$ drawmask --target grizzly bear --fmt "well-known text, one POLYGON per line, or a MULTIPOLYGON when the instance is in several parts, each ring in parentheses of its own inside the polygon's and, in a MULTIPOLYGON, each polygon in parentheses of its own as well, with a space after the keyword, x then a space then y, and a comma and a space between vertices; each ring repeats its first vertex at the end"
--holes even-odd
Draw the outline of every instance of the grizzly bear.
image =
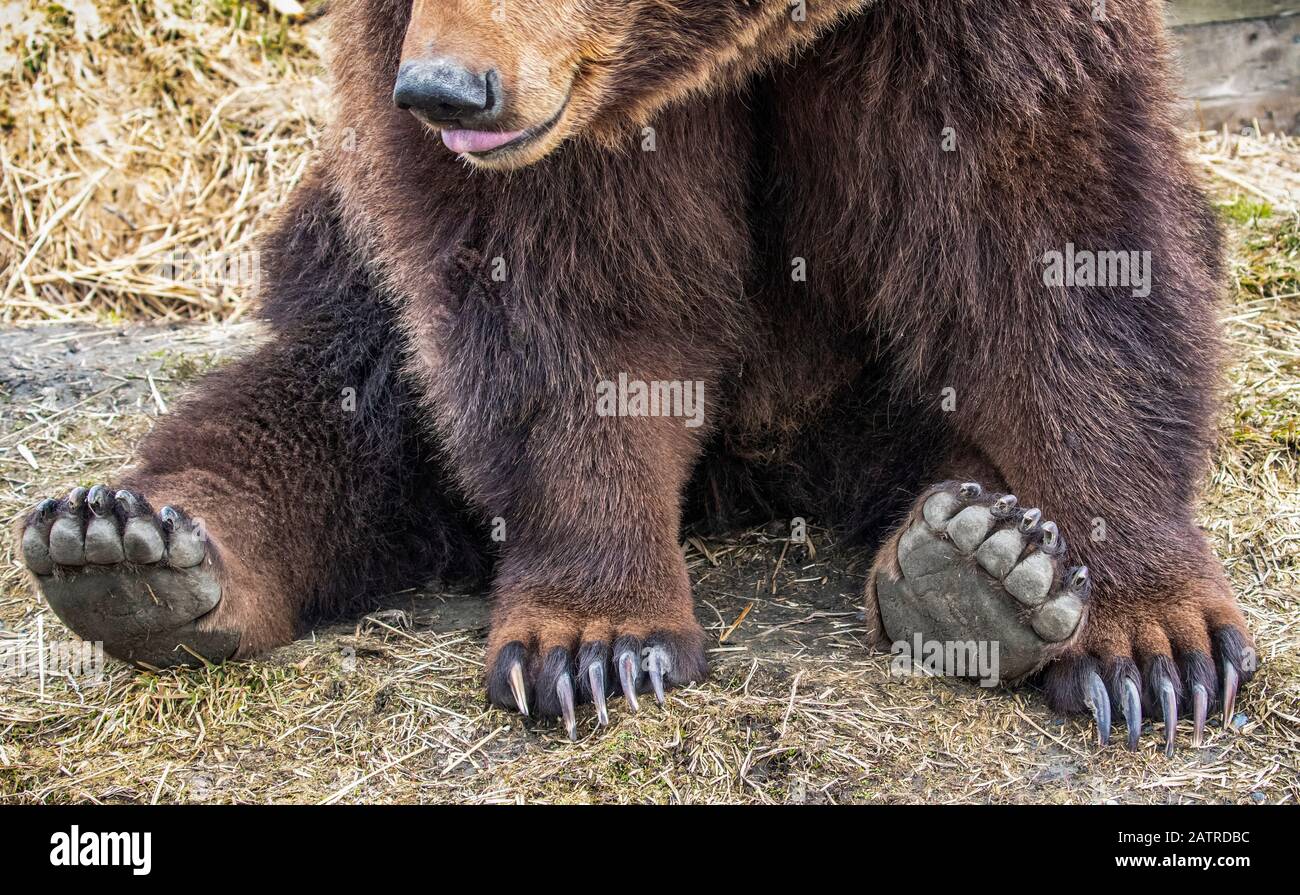
POLYGON ((493 611, 484 684, 492 704, 575 726, 575 704, 590 702, 606 724, 609 701, 704 679, 707 659, 679 541, 684 523, 726 528, 764 518, 813 517, 876 554, 864 599, 876 641, 977 640, 997 644, 1008 680, 1040 679, 1055 710, 1092 713, 1104 745, 1116 706, 1135 749, 1143 715, 1161 715, 1170 751, 1178 716, 1190 712, 1198 741, 1213 705, 1230 718, 1238 688, 1254 668, 1251 641, 1223 571, 1194 522, 1193 503, 1212 441, 1219 352, 1214 305, 1222 276, 1217 225, 1179 148, 1158 0, 988 2, 941 0, 338 0, 331 7, 336 115, 320 159, 264 242, 262 314, 274 336, 250 356, 214 373, 146 438, 122 480, 40 503, 21 526, 23 558, 48 602, 76 633, 147 667, 254 655, 287 641, 318 617, 359 609, 379 594, 437 577, 490 575, 493 611))

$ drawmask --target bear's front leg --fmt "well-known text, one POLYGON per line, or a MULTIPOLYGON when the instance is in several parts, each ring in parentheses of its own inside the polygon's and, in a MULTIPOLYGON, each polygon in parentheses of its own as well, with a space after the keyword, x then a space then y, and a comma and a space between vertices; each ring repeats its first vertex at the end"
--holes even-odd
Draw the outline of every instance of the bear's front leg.
POLYGON ((679 393, 692 403, 702 397, 704 382, 621 376, 630 390, 660 390, 669 397, 666 416, 639 416, 639 406, 618 407, 619 377, 592 382, 587 394, 537 413, 528 431, 520 434, 513 456, 502 456, 498 467, 499 513, 492 521, 502 552, 493 589, 494 609, 488 648, 486 685, 492 703, 538 717, 562 717, 570 737, 576 736, 575 704, 593 702, 600 723, 608 723, 607 697, 622 692, 633 712, 638 708, 637 694, 652 691, 661 704, 667 687, 703 680, 707 673, 703 631, 694 616, 689 579, 679 544, 679 506, 683 487, 698 452, 699 432, 690 416, 676 415, 672 406, 679 393))
POLYGON ((538 718, 562 718, 570 736, 576 736, 576 706, 590 701, 601 724, 608 721, 608 698, 621 693, 635 711, 638 694, 652 692, 662 702, 666 689, 706 678, 705 635, 695 618, 679 532, 683 492, 716 413, 717 382, 727 367, 725 345, 705 343, 698 335, 720 332, 721 324, 690 326, 662 318, 626 321, 617 341, 611 338, 605 313, 580 305, 552 309, 548 315, 502 314, 501 305, 517 309, 521 301, 473 290, 447 314, 426 358, 425 379, 443 450, 467 496, 481 512, 498 555, 492 588, 493 612, 486 657, 485 684, 490 703, 538 718))

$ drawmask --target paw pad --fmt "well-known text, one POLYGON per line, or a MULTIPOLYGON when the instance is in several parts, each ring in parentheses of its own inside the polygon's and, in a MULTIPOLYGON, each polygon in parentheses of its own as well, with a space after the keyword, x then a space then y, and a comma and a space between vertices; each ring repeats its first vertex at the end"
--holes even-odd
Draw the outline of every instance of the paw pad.
POLYGON ((986 538, 995 521, 991 512, 984 506, 972 506, 964 509, 947 523, 946 530, 948 536, 961 551, 968 554, 974 552, 986 538))
POLYGON ((196 654, 215 661, 231 656, 239 644, 234 633, 202 630, 197 623, 220 602, 221 589, 200 524, 170 506, 155 516, 142 496, 126 490, 114 492, 99 484, 91 489, 75 488, 61 501, 45 500, 26 518, 20 540, 23 560, 50 607, 80 638, 103 642, 105 650, 115 657, 159 667, 197 662, 196 654))
POLYGON ((1046 553, 1040 551, 1034 553, 1015 566, 1005 577, 1003 583, 1006 589, 1021 602, 1030 606, 1039 606, 1045 601, 1056 577, 1056 566, 1052 558, 1046 553))
POLYGON ((1064 567, 1065 543, 1054 523, 1044 522, 1039 508, 1019 509, 1016 496, 991 494, 975 483, 941 486, 923 499, 918 519, 899 537, 896 559, 901 578, 877 573, 874 589, 886 632, 895 641, 910 641, 916 633, 931 641, 981 641, 997 643, 1003 678, 1020 677, 1052 658, 1074 634, 1083 618, 1088 586, 1086 571, 1068 573, 1064 567))

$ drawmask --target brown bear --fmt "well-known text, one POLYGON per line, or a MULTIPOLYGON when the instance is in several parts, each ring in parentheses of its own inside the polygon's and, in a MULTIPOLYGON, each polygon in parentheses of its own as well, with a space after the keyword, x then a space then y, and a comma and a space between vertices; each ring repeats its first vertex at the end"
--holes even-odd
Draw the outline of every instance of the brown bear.
POLYGON ((1214 305, 1221 277, 1220 238, 1172 126, 1167 55, 1158 0, 989 2, 942 0, 336 0, 331 11, 337 113, 322 157, 265 241, 263 313, 274 337, 249 357, 217 372, 146 438, 123 480, 41 503, 20 531, 25 562, 51 606, 75 631, 128 661, 155 666, 254 654, 285 642, 319 616, 355 610, 380 593, 435 577, 490 575, 494 605, 485 686, 493 704, 575 725, 575 704, 591 701, 604 724, 609 700, 703 679, 707 661, 678 537, 684 521, 726 527, 762 517, 814 517, 877 552, 865 600, 878 640, 981 639, 998 644, 1009 679, 1039 673, 1056 710, 1093 712, 1104 744, 1116 704, 1135 748, 1143 713, 1162 715, 1170 750, 1178 714, 1191 712, 1198 740, 1214 703, 1230 718, 1238 686, 1253 670, 1251 642, 1222 570, 1195 524, 1192 507, 1211 443, 1219 356, 1214 305))

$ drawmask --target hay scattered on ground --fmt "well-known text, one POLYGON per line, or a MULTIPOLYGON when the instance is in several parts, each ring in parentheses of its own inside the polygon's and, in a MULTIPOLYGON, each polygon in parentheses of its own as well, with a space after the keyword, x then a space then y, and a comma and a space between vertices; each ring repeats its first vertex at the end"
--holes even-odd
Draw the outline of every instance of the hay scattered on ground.
MULTIPOLYGON (((634 717, 616 700, 611 728, 598 732, 584 713, 581 743, 483 705, 479 680, 487 612, 473 594, 397 594, 366 620, 327 627, 259 662, 153 675, 110 664, 100 685, 59 677, 0 678, 0 802, 703 801, 747 802, 948 801, 1296 802, 1300 797, 1300 435, 1300 145, 1282 136, 1220 133, 1189 137, 1230 233, 1232 289, 1224 312, 1232 356, 1220 449, 1200 516, 1234 583, 1264 659, 1264 668, 1243 694, 1233 732, 1212 724, 1205 747, 1192 750, 1184 721, 1175 758, 1162 756, 1158 725, 1148 725, 1140 752, 1095 748, 1086 722, 1051 717, 1032 689, 1009 694, 945 680, 889 677, 888 658, 866 652, 856 614, 862 563, 831 553, 821 535, 811 556, 764 529, 686 547, 703 619, 713 638, 714 678, 634 717)), ((242 314, 248 295, 210 283, 179 282, 156 269, 173 249, 234 256, 301 174, 325 110, 315 49, 320 24, 284 24, 264 7, 239 3, 77 2, 62 6, 0 0, 0 279, 2 320, 232 319, 242 314)), ((40 497, 109 478, 127 461, 131 444, 198 374, 249 343, 256 331, 243 323, 171 330, 56 325, 0 333, 0 647, 43 631, 51 641, 67 634, 25 585, 7 524, 40 497)))
POLYGON ((322 23, 294 24, 265 7, 231 0, 113 2, 0 0, 0 305, 0 320, 147 317, 151 319, 223 319, 243 313, 258 263, 249 240, 302 176, 318 137, 327 95, 319 55, 322 23))

